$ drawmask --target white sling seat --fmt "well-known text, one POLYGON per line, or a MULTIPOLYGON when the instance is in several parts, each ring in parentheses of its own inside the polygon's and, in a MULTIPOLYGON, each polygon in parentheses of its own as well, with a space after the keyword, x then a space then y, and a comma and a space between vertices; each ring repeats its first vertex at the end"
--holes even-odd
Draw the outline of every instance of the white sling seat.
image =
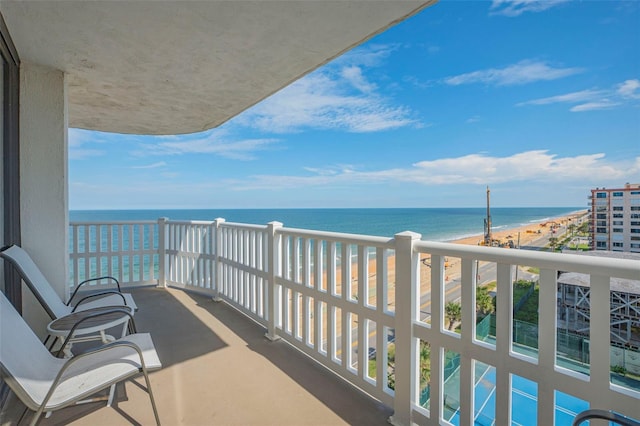
POLYGON ((66 407, 113 385, 142 373, 144 377, 157 424, 160 423, 147 372, 162 367, 150 335, 146 333, 133 334, 69 359, 62 359, 54 357, 39 340, 27 324, 4 295, 0 292, 0 373, 3 380, 26 406, 35 412, 30 424, 35 425, 43 412, 53 411, 66 407))
MULTIPOLYGON (((121 306, 125 305, 131 309, 132 313, 138 309, 131 294, 111 290, 93 294, 82 299, 74 306, 70 306, 69 301, 66 305, 54 290, 52 286, 26 251, 17 245, 12 245, 1 250, 0 256, 12 264, 52 319, 58 319, 74 312, 107 306, 121 306)), ((112 277, 103 277, 84 281, 81 285, 87 282, 112 277)))

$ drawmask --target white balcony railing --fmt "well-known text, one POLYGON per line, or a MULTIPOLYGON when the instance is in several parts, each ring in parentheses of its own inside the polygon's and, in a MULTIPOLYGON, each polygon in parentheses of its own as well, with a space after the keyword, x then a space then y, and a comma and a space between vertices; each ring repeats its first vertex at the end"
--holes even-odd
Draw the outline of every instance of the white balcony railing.
POLYGON ((450 244, 422 241, 417 233, 405 232, 388 238, 287 228, 276 222, 264 226, 212 221, 172 221, 161 219, 154 222, 75 223, 71 225, 70 266, 75 282, 95 274, 116 276, 125 285, 175 286, 204 293, 230 304, 266 327, 268 338, 282 338, 346 380, 395 409, 391 422, 398 425, 455 423, 468 426, 484 419, 499 425, 511 425, 519 409, 517 381, 528 381, 535 389, 533 411, 528 414, 540 424, 563 424, 558 416, 567 411, 560 401, 567 394, 582 401, 584 407, 608 409, 637 418, 640 390, 630 381, 613 381, 611 372, 609 303, 611 278, 640 279, 640 261, 450 244), (563 359, 558 340, 557 283, 558 270, 588 274, 591 288, 589 322, 588 363, 563 359), (528 336, 537 343, 531 347, 519 345, 514 337, 513 284, 520 273, 539 283, 537 334, 528 336), (495 283, 496 330, 488 339, 477 332, 476 294, 478 286, 495 283), (460 331, 449 331, 450 319, 446 316, 447 302, 460 300, 460 331), (480 397, 481 385, 490 387, 487 397, 480 397), (452 358, 459 367, 450 369, 452 358))

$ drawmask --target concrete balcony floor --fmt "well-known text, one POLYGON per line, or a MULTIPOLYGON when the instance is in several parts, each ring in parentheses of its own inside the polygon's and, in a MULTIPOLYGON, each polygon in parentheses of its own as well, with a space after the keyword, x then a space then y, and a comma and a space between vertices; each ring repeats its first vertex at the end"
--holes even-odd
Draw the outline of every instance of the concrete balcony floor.
MULTIPOLYGON (((216 303, 209 298, 175 289, 142 288, 130 290, 139 306, 135 319, 138 331, 150 332, 163 365, 162 369, 149 374, 161 421, 165 425, 387 425, 390 409, 355 389, 283 341, 272 342, 264 337, 264 329, 224 303, 216 303)), ((142 376, 118 386, 115 403, 109 408, 102 402, 78 405, 54 412, 50 418, 41 420, 40 425, 74 424, 79 425, 155 424, 147 393, 135 383, 144 384, 142 376)), ((16 424, 20 410, 13 394, 10 398, 11 410, 3 415, 2 424, 16 424)))

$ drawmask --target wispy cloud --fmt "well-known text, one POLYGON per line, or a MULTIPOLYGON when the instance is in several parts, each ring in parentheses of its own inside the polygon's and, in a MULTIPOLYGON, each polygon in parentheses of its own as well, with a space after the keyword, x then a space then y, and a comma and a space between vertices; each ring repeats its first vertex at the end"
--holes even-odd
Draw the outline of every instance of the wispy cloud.
POLYGON ((147 165, 133 166, 130 168, 135 169, 151 169, 163 167, 167 165, 167 163, 163 161, 162 161, 147 165))
POLYGON ((382 183, 397 182, 411 183, 423 185, 484 184, 524 181, 563 182, 599 183, 604 175, 610 180, 623 180, 640 172, 640 157, 627 161, 610 161, 601 153, 561 157, 546 150, 533 150, 502 157, 497 157, 484 154, 471 154, 459 157, 420 161, 407 167, 372 171, 357 170, 354 166, 333 166, 321 169, 315 168, 307 168, 308 175, 265 175, 251 176, 248 180, 228 182, 235 190, 273 189, 294 188, 312 186, 327 186, 348 183, 352 185, 362 184, 371 185, 382 183))
POLYGON ((621 97, 636 99, 640 99, 640 80, 636 79, 631 80, 627 80, 619 84, 616 91, 621 97))
POLYGON ((542 81, 555 80, 583 72, 583 68, 556 68, 542 61, 524 60, 515 64, 502 68, 493 68, 471 72, 455 76, 447 77, 443 80, 446 84, 455 86, 465 84, 482 83, 490 85, 503 86, 519 85, 542 81))
POLYGON ((515 17, 527 12, 541 12, 561 4, 570 1, 568 0, 493 0, 490 9, 490 15, 501 15, 511 17, 515 17))
POLYGON ((574 92, 548 97, 535 99, 523 102, 517 104, 517 106, 536 105, 545 105, 561 103, 577 104, 569 109, 573 112, 580 112, 609 109, 619 106, 634 100, 640 99, 640 80, 636 79, 631 79, 615 85, 611 88, 602 90, 596 89, 591 89, 574 92))
POLYGON ((346 82, 354 87, 364 93, 370 93, 376 90, 377 86, 369 81, 363 76, 362 69, 357 66, 350 66, 342 69, 341 74, 342 78, 344 78, 346 82))
POLYGON ((101 156, 105 154, 105 150, 92 148, 87 148, 83 146, 86 144, 100 142, 100 133, 96 132, 92 132, 80 129, 71 128, 68 132, 68 145, 69 149, 68 154, 70 160, 78 160, 93 157, 101 156))
POLYGON ((159 155, 205 154, 212 154, 221 156, 227 158, 239 160, 251 160, 255 159, 255 152, 270 149, 279 142, 277 139, 271 139, 267 138, 259 139, 253 139, 233 140, 226 130, 216 129, 192 139, 182 140, 162 140, 157 143, 145 143, 141 144, 141 149, 131 154, 140 156, 159 155))
POLYGON ((605 99, 595 102, 588 102, 583 104, 577 105, 569 109, 572 112, 580 112, 597 110, 610 109, 616 106, 620 105, 620 104, 607 99, 605 99))
POLYGON ((587 101, 595 98, 602 95, 604 92, 600 90, 582 90, 584 91, 573 92, 561 95, 559 95, 543 98, 536 99, 524 102, 518 103, 517 106, 532 105, 542 105, 558 103, 575 103, 587 101))
POLYGON ((233 123, 271 133, 282 133, 295 132, 307 129, 332 129, 358 133, 382 131, 420 124, 408 107, 396 104, 388 95, 382 95, 377 84, 373 83, 367 76, 368 67, 379 66, 390 53, 399 47, 384 45, 359 49, 340 58, 333 63, 293 83, 234 119, 233 123))
POLYGON ((391 54, 401 48, 401 44, 372 44, 358 47, 340 56, 333 61, 333 65, 338 67, 351 66, 377 67, 383 65, 391 54))
POLYGON ((476 123, 477 122, 481 121, 481 120, 480 116, 476 116, 478 115, 471 117, 466 120, 465 122, 468 124, 476 123))

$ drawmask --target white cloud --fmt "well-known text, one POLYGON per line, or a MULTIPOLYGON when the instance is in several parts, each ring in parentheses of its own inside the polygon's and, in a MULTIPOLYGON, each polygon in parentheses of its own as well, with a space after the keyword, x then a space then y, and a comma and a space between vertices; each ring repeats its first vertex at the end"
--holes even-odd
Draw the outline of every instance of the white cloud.
POLYGON ((466 120, 465 122, 468 124, 476 123, 477 122, 481 121, 481 120, 480 116, 476 116, 478 115, 471 117, 466 120))
POLYGON ((396 105, 388 95, 382 95, 377 84, 366 75, 369 69, 383 64, 391 53, 401 47, 397 45, 373 45, 363 48, 359 48, 344 55, 318 70, 296 81, 232 120, 236 124, 270 133, 281 133, 296 132, 305 129, 328 129, 352 132, 373 132, 420 125, 409 108, 401 105, 396 105))
POLYGON ((604 99, 599 101, 593 102, 588 102, 583 104, 577 105, 569 109, 572 112, 580 112, 598 110, 609 109, 614 107, 620 105, 619 103, 613 102, 607 99, 604 99))
POLYGON ((631 80, 627 80, 619 84, 617 90, 618 94, 623 97, 636 99, 640 99, 640 80, 636 79, 631 80))
POLYGON ((147 165, 135 166, 131 167, 134 169, 151 169, 163 167, 167 165, 167 163, 163 161, 159 162, 147 165))
POLYGON ((489 84, 499 86, 505 86, 526 84, 538 81, 547 81, 562 78, 579 73, 584 71, 580 68, 555 68, 544 62, 529 60, 524 60, 501 69, 495 68, 481 70, 445 78, 444 82, 449 85, 457 85, 477 83, 489 84))
POLYGON ((304 128, 327 129, 338 129, 351 132, 369 132, 393 129, 418 124, 411 116, 411 112, 407 107, 391 105, 389 100, 373 92, 353 91, 354 82, 361 81, 360 89, 374 90, 374 86, 367 84, 363 76, 359 81, 358 72, 352 70, 347 72, 350 78, 346 79, 341 76, 326 72, 316 72, 293 83, 236 118, 232 122, 255 128, 265 132, 282 133, 298 131, 304 128))
POLYGON ((561 157, 546 150, 536 150, 518 153, 504 157, 496 157, 485 154, 471 154, 459 157, 420 161, 408 167, 373 171, 360 171, 351 166, 328 167, 323 169, 311 168, 306 169, 309 174, 296 176, 270 175, 253 176, 243 181, 231 181, 227 182, 234 190, 299 188, 311 186, 328 186, 346 183, 350 185, 362 184, 369 185, 398 182, 411 183, 423 185, 488 184, 537 181, 544 182, 574 182, 599 184, 603 176, 611 180, 626 180, 640 172, 640 157, 626 161, 610 161, 601 153, 561 157))
POLYGON ((640 80, 627 80, 621 83, 615 85, 611 88, 604 90, 591 89, 559 95, 531 100, 523 102, 517 104, 517 106, 534 105, 544 105, 560 103, 566 103, 579 104, 570 108, 570 112, 580 112, 609 109, 626 104, 640 98, 640 80))
POLYGON ((70 160, 77 160, 105 155, 105 151, 100 149, 88 148, 84 147, 85 144, 100 142, 100 134, 96 132, 92 132, 80 129, 70 128, 68 132, 68 154, 70 160))
POLYGON ((490 10, 490 15, 500 15, 512 17, 518 16, 526 12, 541 12, 568 1, 570 0, 493 0, 490 10))
POLYGON ((374 67, 382 65, 385 61, 392 53, 400 48, 400 44, 366 44, 368 45, 358 47, 342 55, 334 60, 332 64, 339 67, 346 66, 355 66, 374 67))
POLYGON ((367 93, 374 91, 377 87, 375 84, 368 82, 362 73, 362 68, 355 66, 350 66, 342 69, 341 75, 346 81, 354 87, 362 92, 367 93))
POLYGON ((157 155, 207 154, 212 154, 221 156, 227 158, 239 160, 251 160, 255 159, 254 152, 269 149, 274 145, 279 142, 277 139, 256 139, 230 140, 228 131, 216 129, 194 139, 180 140, 162 140, 157 143, 146 143, 141 145, 142 149, 131 154, 140 156, 157 155))
POLYGON ((532 105, 542 105, 558 103, 573 103, 582 102, 593 99, 605 93, 604 91, 596 90, 581 90, 583 91, 574 92, 560 95, 537 99, 519 103, 517 106, 532 105))

